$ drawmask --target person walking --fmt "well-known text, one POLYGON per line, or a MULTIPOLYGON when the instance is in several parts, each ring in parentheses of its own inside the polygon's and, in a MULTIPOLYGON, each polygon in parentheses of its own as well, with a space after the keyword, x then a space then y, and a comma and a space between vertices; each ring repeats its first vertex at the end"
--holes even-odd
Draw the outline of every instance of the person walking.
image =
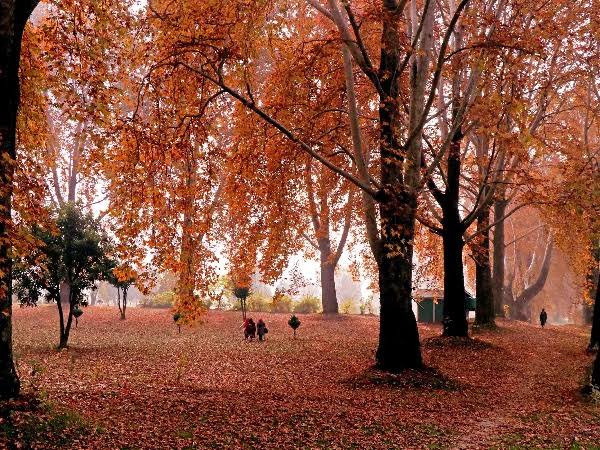
POLYGON ((264 341, 265 336, 268 332, 268 330, 265 323, 262 318, 260 318, 257 323, 257 332, 259 340, 260 341, 264 341))
POLYGON ((540 319, 541 327, 544 328, 547 321, 547 314, 544 308, 542 308, 542 310, 540 314, 540 319))
POLYGON ((245 318, 241 327, 243 329, 244 335, 244 340, 247 340, 248 338, 248 332, 247 334, 249 320, 247 317, 246 320, 245 318))
POLYGON ((249 317, 245 330, 245 336, 247 340, 253 341, 256 336, 256 325, 251 317, 250 319, 249 317))

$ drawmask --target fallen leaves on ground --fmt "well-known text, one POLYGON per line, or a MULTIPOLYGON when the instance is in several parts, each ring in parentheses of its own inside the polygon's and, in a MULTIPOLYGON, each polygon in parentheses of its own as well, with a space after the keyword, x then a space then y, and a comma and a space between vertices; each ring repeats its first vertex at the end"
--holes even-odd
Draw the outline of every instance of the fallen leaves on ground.
POLYGON ((592 448, 600 442, 600 408, 579 395, 590 360, 584 351, 590 330, 572 326, 540 328, 517 322, 501 321, 499 330, 478 332, 473 343, 439 339, 439 326, 420 326, 424 357, 429 370, 395 375, 384 374, 371 368, 378 335, 378 318, 366 316, 343 316, 333 319, 315 315, 300 315, 302 323, 295 340, 285 314, 251 314, 266 320, 269 331, 267 342, 243 342, 240 312, 210 312, 205 323, 178 333, 168 310, 129 309, 127 320, 121 321, 115 308, 89 307, 73 332, 68 351, 57 352, 58 324, 54 306, 15 310, 15 347, 24 390, 43 400, 44 423, 32 423, 25 410, 11 413, 16 426, 33 428, 39 432, 36 437, 13 434, 14 443, 40 448, 138 449, 197 448, 370 448, 592 448), (57 440, 63 421, 70 432, 57 440))

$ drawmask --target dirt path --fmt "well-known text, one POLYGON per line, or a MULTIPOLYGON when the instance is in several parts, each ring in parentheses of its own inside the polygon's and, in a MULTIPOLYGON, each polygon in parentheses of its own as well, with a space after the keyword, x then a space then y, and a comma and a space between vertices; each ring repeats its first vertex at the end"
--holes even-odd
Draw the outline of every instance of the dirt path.
POLYGON ((578 394, 588 362, 584 354, 585 345, 588 338, 587 330, 570 326, 550 326, 544 329, 524 323, 514 322, 501 322, 500 332, 488 332, 476 337, 495 344, 506 356, 496 359, 499 363, 489 372, 493 379, 479 386, 481 395, 486 392, 490 408, 482 408, 469 425, 462 428, 463 437, 454 444, 455 448, 519 447, 519 443, 524 441, 535 447, 571 448, 580 441, 600 443, 600 416, 592 414, 587 425, 580 424, 578 418, 583 399, 578 394), (558 445, 557 438, 562 435, 562 439, 558 445))

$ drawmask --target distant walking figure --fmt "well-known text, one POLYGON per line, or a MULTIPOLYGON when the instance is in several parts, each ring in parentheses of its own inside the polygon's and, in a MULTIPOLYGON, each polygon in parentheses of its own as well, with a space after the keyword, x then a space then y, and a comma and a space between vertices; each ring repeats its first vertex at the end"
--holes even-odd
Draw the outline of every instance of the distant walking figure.
POLYGON ((245 340, 249 340, 252 341, 256 336, 256 325, 251 317, 244 322, 244 332, 245 340))
POLYGON ((543 308, 540 314, 540 321, 542 328, 544 327, 547 321, 547 314, 544 308, 543 308))
POLYGON ((257 332, 259 340, 259 341, 263 341, 265 336, 268 332, 268 330, 265 323, 262 319, 262 318, 258 320, 257 325, 257 332))
POLYGON ((247 317, 246 320, 245 318, 241 327, 243 330, 244 334, 244 338, 246 341, 248 337, 247 333, 247 329, 249 321, 249 320, 247 317))

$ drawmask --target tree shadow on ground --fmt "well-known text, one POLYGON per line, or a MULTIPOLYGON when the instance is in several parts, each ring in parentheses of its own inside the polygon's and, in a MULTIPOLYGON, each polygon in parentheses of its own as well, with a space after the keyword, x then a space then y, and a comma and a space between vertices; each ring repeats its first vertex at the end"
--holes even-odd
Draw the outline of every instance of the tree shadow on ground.
POLYGON ((421 346, 426 349, 443 349, 454 348, 478 350, 500 349, 499 347, 489 342, 480 339, 468 337, 458 337, 437 336, 425 339, 424 339, 421 346))
POLYGON ((344 383, 354 389, 365 389, 379 387, 385 387, 405 389, 415 389, 432 390, 455 391, 461 390, 464 386, 457 382, 449 378, 434 368, 430 367, 424 367, 421 369, 408 369, 404 370, 399 373, 390 373, 379 370, 374 367, 372 367, 367 370, 359 374, 344 381, 344 383))

